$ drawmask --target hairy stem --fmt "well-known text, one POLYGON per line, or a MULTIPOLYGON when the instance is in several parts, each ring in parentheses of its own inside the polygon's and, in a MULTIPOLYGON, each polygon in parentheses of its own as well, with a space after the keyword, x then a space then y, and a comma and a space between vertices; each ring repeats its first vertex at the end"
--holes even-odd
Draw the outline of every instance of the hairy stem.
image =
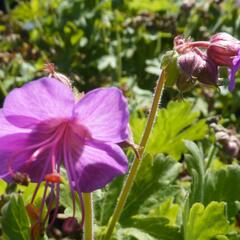
POLYGON ((84 240, 92 240, 94 239, 93 234, 93 213, 92 198, 92 194, 90 193, 83 193, 83 197, 85 212, 84 232, 84 240))
POLYGON ((157 112, 162 93, 164 88, 165 78, 165 71, 163 70, 160 75, 156 86, 152 104, 147 123, 143 133, 141 141, 139 145, 139 158, 136 157, 134 160, 128 176, 120 194, 117 205, 115 209, 111 219, 109 223, 105 237, 105 240, 109 240, 113 232, 115 226, 119 219, 123 209, 129 193, 130 192, 140 166, 142 157, 153 126, 157 112))

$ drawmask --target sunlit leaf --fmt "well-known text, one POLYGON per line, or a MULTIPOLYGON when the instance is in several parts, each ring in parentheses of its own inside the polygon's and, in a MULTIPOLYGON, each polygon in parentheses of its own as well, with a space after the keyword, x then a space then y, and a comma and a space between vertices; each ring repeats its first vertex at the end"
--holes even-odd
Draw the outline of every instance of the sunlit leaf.
MULTIPOLYGON (((183 140, 199 140, 204 138, 207 131, 207 126, 204 120, 198 120, 199 114, 198 112, 192 112, 192 104, 186 101, 181 102, 169 102, 167 109, 160 109, 153 131, 147 146, 147 151, 152 154, 163 153, 169 154, 172 157, 178 161, 182 153, 186 152, 186 148, 183 140)), ((144 126, 145 119, 133 119, 131 125, 136 142, 138 143, 144 126)))
POLYGON ((187 240, 209 240, 219 235, 225 235, 228 231, 229 226, 225 214, 225 204, 222 202, 211 202, 206 208, 200 203, 195 203, 191 208, 189 217, 186 229, 185 230, 184 239, 187 240))
POLYGON ((144 232, 157 239, 172 240, 182 240, 182 236, 178 227, 169 226, 168 224, 168 220, 166 218, 162 218, 154 217, 156 218, 146 217, 136 217, 134 222, 134 226, 144 232))
POLYGON ((0 183, 0 195, 4 194, 7 187, 7 183, 3 180, 1 178, 0 183))
POLYGON ((16 194, 12 195, 10 200, 6 203, 2 209, 2 229, 5 234, 11 239, 24 240, 29 240, 30 238, 30 222, 21 195, 14 195, 16 194))
POLYGON ((169 223, 168 224, 172 226, 176 225, 176 223, 177 217, 179 213, 180 207, 178 204, 174 203, 173 202, 173 197, 171 197, 164 202, 160 204, 156 207, 150 210, 148 216, 155 217, 164 217, 168 219, 169 221, 169 223))
POLYGON ((240 167, 237 165, 230 165, 232 166, 227 166, 226 168, 215 171, 216 170, 209 170, 206 176, 204 194, 204 204, 208 204, 212 201, 222 201, 227 202, 227 212, 229 216, 230 217, 234 217, 235 219, 235 216, 240 209, 238 202, 240 201, 240 185, 236 183, 240 182, 240 167))
POLYGON ((124 222, 128 222, 131 216, 140 213, 148 212, 150 208, 154 207, 157 202, 161 200, 164 201, 170 196, 175 194, 180 189, 173 184, 179 173, 182 165, 173 160, 160 155, 153 159, 150 155, 146 155, 144 159, 142 159, 142 164, 140 168, 136 179, 129 197, 122 214, 121 220, 124 222))

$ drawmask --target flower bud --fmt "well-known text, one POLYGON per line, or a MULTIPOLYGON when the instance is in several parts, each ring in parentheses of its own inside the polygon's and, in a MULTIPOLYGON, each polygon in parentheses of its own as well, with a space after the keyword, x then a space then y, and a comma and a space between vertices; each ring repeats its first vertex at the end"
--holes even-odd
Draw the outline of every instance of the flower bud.
POLYGON ((220 144, 222 145, 224 152, 230 156, 232 158, 238 157, 240 153, 240 138, 238 134, 236 133, 235 129, 231 129, 225 128, 221 126, 214 124, 209 125, 214 129, 215 133, 216 141, 220 144))
POLYGON ((208 85, 217 86, 218 84, 218 68, 217 66, 211 59, 207 58, 204 61, 203 59, 203 63, 200 69, 200 70, 196 76, 199 82, 208 85))
POLYGON ((186 53, 180 56, 179 56, 178 60, 178 64, 179 64, 181 70, 190 78, 196 78, 201 69, 201 67, 204 63, 204 61, 201 56, 200 56, 196 53, 192 51, 187 53, 186 53))
POLYGON ((236 141, 229 141, 225 147, 225 149, 228 153, 229 154, 233 157, 237 157, 240 149, 239 143, 236 141))
POLYGON ((220 32, 216 34, 211 37, 210 40, 211 43, 215 43, 222 40, 223 41, 231 41, 235 40, 233 41, 238 40, 231 35, 227 33, 223 32, 220 32))
POLYGON ((228 142, 230 138, 228 133, 225 131, 218 131, 220 132, 216 132, 215 136, 217 141, 221 143, 227 143, 228 142))
POLYGON ((229 34, 225 33, 218 33, 211 37, 210 42, 210 44, 207 50, 207 54, 210 59, 211 59, 217 64, 221 66, 225 66, 232 67, 232 62, 234 57, 237 55, 240 48, 240 41, 229 34))
POLYGON ((188 77, 185 73, 183 73, 177 78, 176 85, 178 90, 182 93, 190 91, 195 85, 196 83, 196 79, 192 79, 188 77))
POLYGON ((64 232, 69 234, 72 233, 81 231, 81 227, 79 223, 78 223, 76 218, 72 217, 67 218, 64 222, 63 226, 63 230, 64 232))
POLYGON ((202 64, 204 63, 202 58, 196 53, 192 51, 179 56, 178 59, 178 65, 180 70, 180 74, 176 82, 177 87, 181 92, 185 92, 188 91, 195 85, 197 77, 201 69, 202 64))

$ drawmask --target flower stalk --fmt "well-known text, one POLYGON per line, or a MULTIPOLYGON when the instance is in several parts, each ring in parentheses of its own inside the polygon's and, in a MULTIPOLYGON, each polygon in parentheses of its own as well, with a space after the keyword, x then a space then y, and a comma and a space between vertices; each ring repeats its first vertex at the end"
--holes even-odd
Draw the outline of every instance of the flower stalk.
POLYGON ((115 226, 119 219, 122 212, 127 199, 128 195, 130 192, 137 174, 139 168, 141 163, 141 159, 142 159, 151 131, 153 127, 159 105, 164 87, 165 82, 166 78, 166 74, 165 70, 161 70, 163 71, 161 72, 156 86, 152 104, 147 123, 143 133, 141 141, 139 145, 139 157, 136 157, 133 161, 133 163, 119 197, 118 202, 111 219, 108 226, 106 234, 104 239, 109 240, 114 230, 115 226))
POLYGON ((8 93, 5 88, 2 81, 0 79, 0 91, 4 97, 6 97, 8 93))
POLYGON ((84 240, 92 240, 94 239, 93 232, 93 213, 92 198, 92 194, 90 193, 83 193, 83 198, 85 211, 84 234, 84 240))

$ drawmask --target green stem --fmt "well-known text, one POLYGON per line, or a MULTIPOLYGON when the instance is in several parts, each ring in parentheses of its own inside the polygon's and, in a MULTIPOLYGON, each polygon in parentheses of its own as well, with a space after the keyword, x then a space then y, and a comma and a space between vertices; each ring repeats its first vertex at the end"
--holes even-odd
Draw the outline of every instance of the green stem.
POLYGON ((121 57, 122 49, 122 44, 120 32, 117 29, 117 34, 116 32, 117 36, 117 65, 116 72, 118 84, 120 82, 122 75, 122 55, 121 57))
POLYGON ((207 159, 206 169, 208 169, 211 165, 213 161, 214 157, 215 157, 218 150, 215 144, 212 144, 212 145, 209 152, 207 159))
POLYGON ((4 86, 2 81, 0 79, 0 92, 2 93, 3 97, 6 97, 8 93, 7 92, 4 86))
POLYGON ((157 112, 159 104, 164 87, 165 79, 165 74, 164 69, 161 73, 157 82, 157 86, 156 87, 151 109, 149 114, 147 123, 145 128, 143 134, 141 141, 139 145, 139 158, 135 158, 134 160, 128 176, 120 194, 118 202, 113 214, 113 215, 108 226, 106 234, 104 239, 109 240, 112 234, 116 224, 117 223, 119 219, 123 209, 129 193, 130 192, 136 176, 141 163, 141 159, 142 159, 145 148, 153 126, 157 112))
POLYGON ((93 213, 92 198, 92 194, 90 193, 83 193, 83 198, 85 211, 85 215, 84 232, 84 240, 93 240, 93 213))

